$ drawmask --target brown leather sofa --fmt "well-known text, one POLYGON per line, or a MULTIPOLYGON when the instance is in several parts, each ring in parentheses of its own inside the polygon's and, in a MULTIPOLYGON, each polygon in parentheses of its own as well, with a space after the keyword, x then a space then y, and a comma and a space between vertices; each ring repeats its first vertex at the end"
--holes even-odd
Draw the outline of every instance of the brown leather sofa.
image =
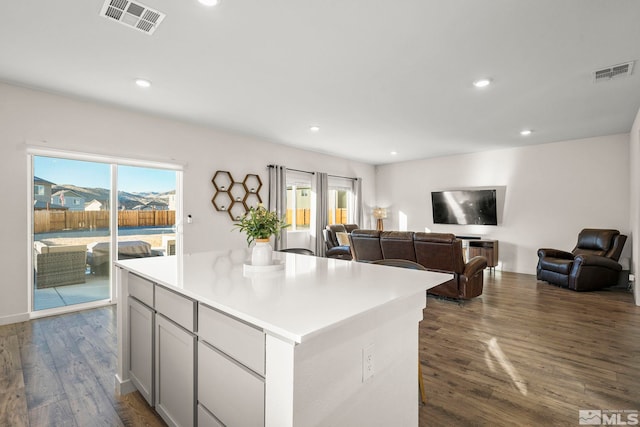
POLYGON ((537 267, 537 279, 577 291, 590 291, 616 285, 622 268, 618 262, 620 256, 627 238, 617 230, 609 229, 583 229, 579 234, 576 246, 571 253, 556 249, 542 248, 538 250, 539 261, 537 267))
POLYGON ((483 272, 487 265, 486 257, 477 256, 465 263, 461 240, 455 238, 454 234, 365 230, 354 230, 349 236, 353 258, 357 261, 367 262, 383 259, 402 259, 412 261, 424 266, 427 270, 450 273, 454 275, 453 279, 430 290, 429 293, 452 298, 467 299, 473 298, 482 294, 483 286, 483 272))

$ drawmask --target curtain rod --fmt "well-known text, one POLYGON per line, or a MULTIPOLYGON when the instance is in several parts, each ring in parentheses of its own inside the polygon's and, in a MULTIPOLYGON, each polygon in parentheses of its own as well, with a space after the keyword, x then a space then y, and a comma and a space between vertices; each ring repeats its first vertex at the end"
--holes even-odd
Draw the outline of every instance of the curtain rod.
POLYGON ((354 181, 358 179, 356 178, 351 177, 347 177, 341 176, 328 174, 329 177, 341 178, 350 180, 354 180, 354 181))
MULTIPOLYGON (((297 169, 287 168, 285 169, 297 172, 306 173, 314 175, 316 173, 314 172, 306 171, 297 169)), ((276 165, 267 165, 268 168, 272 168, 276 167, 276 165)))
MULTIPOLYGON (((327 176, 332 177, 346 179, 353 180, 357 180, 357 178, 341 176, 335 175, 327 174, 327 176)), ((306 173, 310 174, 315 175, 315 172, 306 171, 297 169, 289 168, 286 169, 289 170, 297 172, 306 173)), ((272 168, 276 167, 276 165, 268 165, 267 168, 272 168)))

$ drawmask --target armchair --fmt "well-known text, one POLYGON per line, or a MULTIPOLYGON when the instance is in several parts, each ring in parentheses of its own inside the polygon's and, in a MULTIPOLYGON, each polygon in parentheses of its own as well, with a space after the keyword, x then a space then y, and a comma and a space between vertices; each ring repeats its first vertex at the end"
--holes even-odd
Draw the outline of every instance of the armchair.
POLYGON ((576 291, 591 291, 615 285, 617 284, 619 274, 622 269, 618 261, 627 238, 617 230, 607 229, 583 229, 579 234, 576 246, 571 253, 557 249, 543 248, 538 250, 539 261, 537 267, 537 279, 576 291))
POLYGON ((67 285, 85 283, 86 279, 87 249, 87 245, 72 245, 50 246, 37 240, 34 244, 34 264, 36 287, 38 289, 67 285))
POLYGON ((351 251, 348 242, 340 242, 340 237, 337 233, 345 233, 345 237, 349 233, 358 228, 358 225, 354 224, 335 224, 331 225, 327 225, 323 231, 323 235, 327 249, 326 252, 326 257, 348 260, 352 259, 351 251))

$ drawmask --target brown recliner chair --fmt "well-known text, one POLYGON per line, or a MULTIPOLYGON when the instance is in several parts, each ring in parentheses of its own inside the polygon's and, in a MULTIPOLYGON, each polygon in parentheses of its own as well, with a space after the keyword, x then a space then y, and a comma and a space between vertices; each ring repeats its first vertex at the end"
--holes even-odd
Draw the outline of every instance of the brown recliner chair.
POLYGON ((487 264, 487 259, 483 256, 476 256, 465 262, 462 241, 450 233, 433 233, 415 232, 414 243, 417 262, 429 270, 442 272, 453 273, 453 279, 427 291, 432 294, 450 298, 469 299, 479 296, 483 291, 483 274, 487 264))
POLYGON ((339 241, 336 233, 350 233, 359 227, 355 224, 333 224, 331 225, 327 225, 323 231, 323 235, 327 249, 325 253, 326 257, 339 259, 350 260, 352 259, 351 251, 349 245, 341 245, 339 241))
POLYGON ((538 250, 539 261, 537 267, 537 279, 577 291, 593 291, 618 284, 619 274, 622 268, 618 262, 620 256, 627 238, 617 230, 607 229, 583 229, 579 234, 576 246, 571 253, 556 249, 542 248, 538 250))

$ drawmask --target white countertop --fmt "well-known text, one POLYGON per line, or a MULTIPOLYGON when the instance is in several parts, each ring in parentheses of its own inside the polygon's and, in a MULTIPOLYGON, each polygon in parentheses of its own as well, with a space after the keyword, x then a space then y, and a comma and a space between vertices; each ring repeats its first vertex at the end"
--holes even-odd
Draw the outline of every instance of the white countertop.
POLYGON ((267 332, 298 343, 345 320, 393 301, 402 299, 425 291, 452 278, 452 274, 429 272, 288 253, 274 252, 274 259, 285 263, 284 269, 262 273, 243 273, 243 263, 250 253, 245 250, 234 250, 197 253, 182 256, 154 257, 117 261, 116 265, 212 307, 263 329, 267 332))

